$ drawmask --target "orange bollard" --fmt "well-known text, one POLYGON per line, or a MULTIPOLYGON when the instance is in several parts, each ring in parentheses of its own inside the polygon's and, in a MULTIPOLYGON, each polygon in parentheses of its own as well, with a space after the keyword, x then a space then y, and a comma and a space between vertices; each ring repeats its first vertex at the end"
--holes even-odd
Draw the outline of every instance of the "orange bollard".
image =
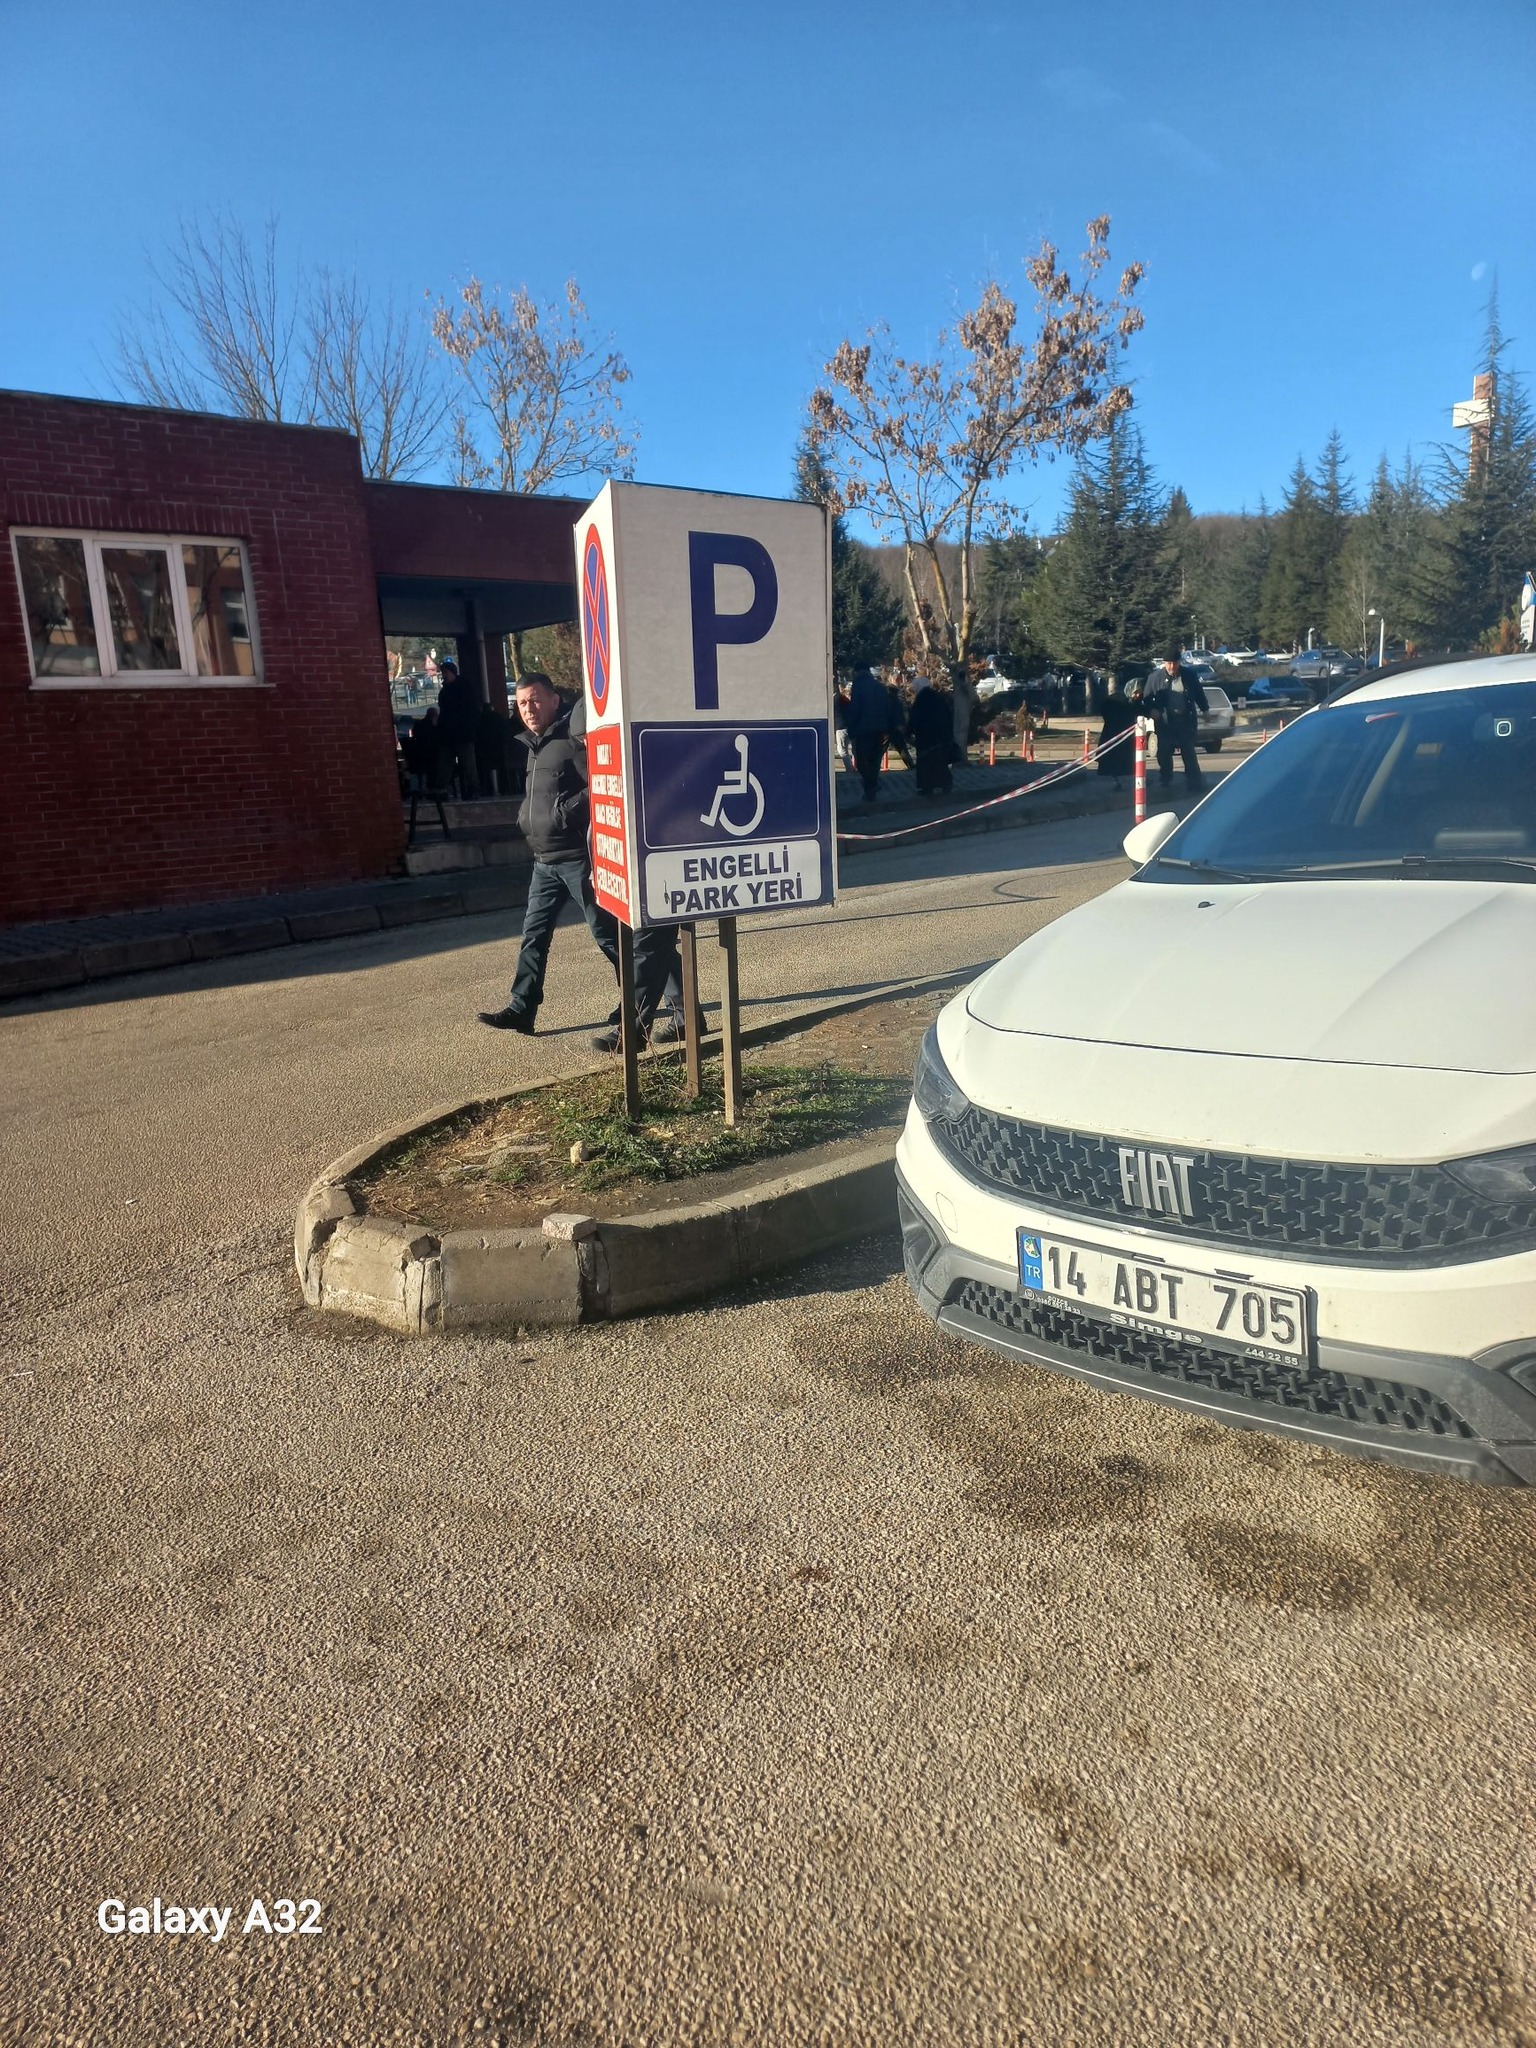
POLYGON ((1082 760, 1086 765, 1092 758, 1088 728, 1085 725, 1083 736, 1082 760))
POLYGON ((1032 764, 1036 759, 1034 733, 1033 728, 1027 728, 1025 735, 1024 744, 1021 750, 1021 758, 1032 764))
POLYGON ((995 730, 989 734, 989 767, 996 764, 996 735, 995 730))

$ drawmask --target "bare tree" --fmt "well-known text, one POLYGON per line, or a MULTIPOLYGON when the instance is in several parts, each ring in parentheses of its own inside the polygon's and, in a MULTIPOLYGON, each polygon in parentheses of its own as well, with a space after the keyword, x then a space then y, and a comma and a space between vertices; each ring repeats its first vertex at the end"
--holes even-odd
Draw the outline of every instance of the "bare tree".
POLYGON ((186 222, 163 263, 148 266, 157 291, 146 314, 131 316, 118 331, 119 372, 128 388, 147 403, 179 409, 221 411, 256 420, 309 422, 315 415, 313 390, 303 349, 294 342, 300 316, 299 296, 281 283, 275 219, 267 222, 259 250, 241 225, 217 217, 210 227, 186 222))
POLYGON ((1100 296, 1096 283, 1109 258, 1109 219, 1089 221, 1081 284, 1075 284, 1047 242, 1025 266, 1037 298, 1038 329, 1031 343, 1017 335, 1018 307, 995 279, 985 283, 976 306, 939 335, 932 359, 916 362, 895 354, 887 327, 872 328, 863 344, 841 343, 810 400, 809 437, 838 485, 838 509, 862 508, 880 535, 902 543, 906 596, 923 654, 945 665, 954 689, 956 738, 965 743, 976 698, 969 662, 978 613, 977 536, 1011 532, 1020 515, 1009 488, 1023 465, 1057 453, 1074 454, 1103 435, 1131 403, 1130 389, 1116 379, 1119 352, 1144 322, 1132 299, 1144 271, 1138 263, 1123 270, 1114 297, 1100 296), (946 542, 956 551, 946 568, 946 542))
POLYGON ((435 303, 431 329, 459 375, 459 395, 452 414, 453 454, 457 482, 529 494, 561 481, 632 474, 637 438, 624 430, 620 392, 632 375, 619 352, 595 340, 575 279, 568 280, 563 298, 541 306, 522 285, 500 296, 473 277, 459 290, 457 311, 447 299, 435 303))
POLYGON ((313 284, 308 301, 306 341, 318 419, 349 429, 359 441, 364 472, 381 480, 413 476, 440 454, 449 400, 421 323, 400 312, 389 297, 376 308, 353 275, 337 278, 323 271, 313 284))
POLYGON ((418 330, 387 301, 377 310, 355 276, 285 274, 278 258, 277 223, 269 220, 256 247, 242 225, 219 217, 208 226, 185 223, 162 266, 150 265, 156 290, 147 311, 128 317, 118 335, 118 377, 127 390, 147 403, 179 409, 225 412, 249 419, 341 426, 357 436, 365 473, 383 480, 419 473, 438 454, 447 402, 424 329, 418 330))

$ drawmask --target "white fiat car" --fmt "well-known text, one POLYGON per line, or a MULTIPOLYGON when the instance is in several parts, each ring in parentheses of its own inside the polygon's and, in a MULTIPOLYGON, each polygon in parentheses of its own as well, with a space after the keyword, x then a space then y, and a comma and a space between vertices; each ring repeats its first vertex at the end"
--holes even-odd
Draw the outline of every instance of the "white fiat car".
POLYGON ((1185 819, 1152 817, 1126 837, 1134 876, 1030 938, 947 1006, 924 1042, 897 1162, 906 1270, 921 1303, 944 1329, 1035 1363, 1216 1418, 1485 1483, 1536 1483, 1536 658, 1517 655, 1420 668, 1350 686, 1258 750, 1185 819))

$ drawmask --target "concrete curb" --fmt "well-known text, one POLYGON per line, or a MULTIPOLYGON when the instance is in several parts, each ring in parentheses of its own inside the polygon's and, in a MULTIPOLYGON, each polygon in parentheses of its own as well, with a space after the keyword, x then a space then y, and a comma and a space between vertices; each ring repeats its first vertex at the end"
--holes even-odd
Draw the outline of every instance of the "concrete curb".
POLYGON ((295 1264, 309 1306, 364 1317, 409 1335, 567 1325, 635 1315, 703 1296, 896 1223, 895 1135, 888 1134, 853 1154, 765 1180, 739 1192, 689 1207, 643 1212, 610 1222, 562 1213, 545 1218, 543 1226, 434 1234, 384 1217, 359 1216, 348 1189, 316 1182, 300 1205, 295 1234, 295 1264))
MULTIPOLYGON (((459 1099, 378 1133, 333 1161, 305 1192, 296 1216, 293 1260, 309 1306, 362 1316, 414 1336, 461 1329, 571 1324, 636 1314, 719 1290, 895 1223, 894 1133, 886 1133, 850 1155, 771 1174, 748 1188, 692 1206, 636 1213, 610 1222, 561 1211, 546 1215, 541 1226, 434 1233, 393 1218, 360 1215, 348 1182, 391 1148, 464 1114, 570 1081, 566 1076, 520 1089, 459 1099)), ((745 1030, 745 1045, 768 1044, 875 1001, 891 1001, 966 983, 984 970, 985 963, 827 1002, 745 1030)))

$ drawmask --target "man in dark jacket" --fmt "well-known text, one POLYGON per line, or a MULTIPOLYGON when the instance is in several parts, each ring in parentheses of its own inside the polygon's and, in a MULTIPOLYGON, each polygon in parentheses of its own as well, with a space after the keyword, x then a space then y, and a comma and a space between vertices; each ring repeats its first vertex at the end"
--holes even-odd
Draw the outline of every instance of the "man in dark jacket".
POLYGON ((951 762, 955 751, 951 697, 935 688, 930 678, 922 676, 918 681, 910 717, 909 728, 915 753, 915 781, 917 789, 924 794, 948 794, 952 788, 951 762))
POLYGON ((1186 789, 1192 793, 1204 788, 1204 779, 1198 761, 1198 714, 1208 708, 1204 692, 1194 671, 1182 665, 1182 647, 1175 641, 1161 662, 1154 665, 1145 687, 1144 708, 1156 723, 1159 784, 1164 791, 1172 787, 1175 752, 1181 755, 1186 789))
POLYGON ((889 726, 889 707, 885 687, 874 670, 866 667, 855 676, 851 687, 848 723, 856 769, 860 776, 865 799, 872 801, 878 794, 880 774, 889 726))
POLYGON ((438 701, 438 728, 443 757, 440 779, 445 786, 457 769, 461 797, 468 799, 475 798, 479 792, 475 752, 476 732, 480 703, 473 686, 460 676, 457 664, 451 660, 443 663, 438 701))
MULTIPOLYGON (((478 1013, 482 1024, 532 1035, 543 994, 548 955, 558 913, 566 895, 580 907, 595 942, 618 974, 618 938, 616 920, 596 902, 591 880, 588 777, 584 702, 569 705, 546 675, 535 671, 518 680, 515 699, 522 729, 513 736, 528 752, 526 787, 517 822, 534 855, 518 960, 507 1004, 499 1011, 478 1013)), ((675 930, 654 926, 635 935, 636 1012, 642 1038, 670 1039, 679 1035, 675 1019, 661 1020, 651 1029, 658 1007, 670 996, 677 959, 675 930)), ((597 1042, 606 1050, 618 1043, 614 1019, 597 1042)))
POLYGON ((481 1023, 532 1035, 543 992, 549 949, 561 902, 568 895, 582 911, 593 938, 618 974, 618 946, 615 920, 595 902, 590 872, 588 777, 583 704, 569 705, 542 672, 529 672, 516 685, 516 702, 523 729, 514 736, 528 751, 526 786, 518 822, 534 856, 519 953, 508 1002, 500 1011, 479 1013, 481 1023))

